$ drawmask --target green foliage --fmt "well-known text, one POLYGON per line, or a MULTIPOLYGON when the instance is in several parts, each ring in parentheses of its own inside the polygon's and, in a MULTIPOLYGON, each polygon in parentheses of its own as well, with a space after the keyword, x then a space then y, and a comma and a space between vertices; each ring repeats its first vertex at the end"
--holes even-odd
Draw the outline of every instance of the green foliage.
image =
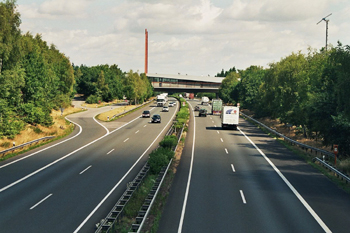
POLYGON ((236 104, 238 101, 238 91, 237 86, 239 82, 239 74, 235 72, 230 72, 223 80, 221 85, 219 89, 219 97, 226 103, 231 103, 236 104))
POLYGON ((319 51, 309 49, 309 54, 293 53, 277 62, 270 64, 268 69, 264 69, 260 67, 252 66, 245 70, 227 73, 218 92, 223 101, 234 104, 239 101, 242 107, 248 108, 254 111, 257 116, 269 116, 273 118, 278 118, 284 123, 288 123, 300 127, 301 131, 305 137, 315 137, 321 139, 325 145, 338 144, 339 148, 340 154, 350 156, 350 99, 347 92, 350 88, 350 47, 338 43, 338 46, 328 51, 323 50, 319 51))
POLYGON ((165 148, 172 149, 177 145, 177 137, 175 135, 171 135, 169 136, 165 136, 165 137, 159 144, 160 146, 165 148))
POLYGON ((102 102, 102 97, 94 95, 90 95, 86 100, 85 102, 89 104, 93 104, 97 103, 96 104, 100 102, 101 100, 102 102))
POLYGON ((9 138, 14 138, 16 134, 23 130, 26 123, 43 125, 48 126, 53 123, 49 112, 54 108, 70 106, 70 97, 73 90, 74 78, 73 68, 68 58, 58 51, 54 45, 48 46, 46 42, 42 40, 41 35, 33 36, 29 33, 22 35, 19 28, 21 22, 20 17, 15 0, 8 0, 0 3, 0 110, 0 137, 5 136, 9 138))
POLYGON ((171 150, 167 148, 159 147, 159 148, 153 151, 150 155, 148 162, 150 165, 150 170, 151 174, 158 174, 164 166, 167 166, 170 161, 171 157, 172 159, 174 155, 174 152, 171 150))

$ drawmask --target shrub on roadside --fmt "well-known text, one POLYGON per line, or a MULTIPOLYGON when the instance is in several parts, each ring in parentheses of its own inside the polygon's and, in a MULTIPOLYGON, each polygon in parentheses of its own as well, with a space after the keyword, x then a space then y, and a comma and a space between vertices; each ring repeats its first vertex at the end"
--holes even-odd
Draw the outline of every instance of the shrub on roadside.
POLYGON ((162 147, 170 149, 174 148, 177 144, 177 137, 175 135, 171 135, 169 136, 165 136, 165 138, 158 144, 162 147))
POLYGON ((153 151, 150 155, 148 162, 150 165, 150 170, 151 174, 157 174, 161 171, 162 167, 167 166, 171 158, 172 159, 174 156, 174 152, 169 149, 161 147, 159 147, 159 148, 153 151))

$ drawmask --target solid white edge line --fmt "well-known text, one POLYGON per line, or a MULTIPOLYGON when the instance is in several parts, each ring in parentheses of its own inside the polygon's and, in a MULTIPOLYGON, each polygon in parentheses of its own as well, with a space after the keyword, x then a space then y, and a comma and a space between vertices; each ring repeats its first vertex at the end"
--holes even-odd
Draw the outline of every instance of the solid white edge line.
POLYGON ((113 149, 106 154, 108 155, 115 150, 113 149))
POLYGON ((231 164, 232 171, 235 172, 236 172, 236 171, 233 164, 231 164))
MULTIPOLYGON (((194 132, 193 137, 192 152, 190 166, 189 174, 187 183, 185 195, 182 210, 179 225, 178 229, 178 233, 181 233, 182 231, 183 224, 186 208, 188 197, 190 185, 192 173, 194 157, 195 139, 195 132, 196 134, 195 127, 195 117, 193 117, 194 126, 193 130, 194 132)), ((192 110, 193 109, 191 104, 188 101, 189 107, 190 105, 192 110)))
POLYGON ((125 124, 114 130, 108 134, 107 133, 101 137, 96 139, 89 143, 83 146, 64 156, 37 170, 31 173, 12 183, 0 189, 0 193, 17 184, 23 181, 40 172, 51 166, 68 157, 77 152, 94 143, 113 133, 129 124, 138 119, 140 118, 138 117, 125 124))
POLYGON ((107 134, 109 134, 109 130, 103 125, 101 125, 103 124, 99 122, 96 118, 97 115, 101 113, 99 113, 97 114, 93 117, 94 121, 102 127, 107 131, 107 134))
MULTIPOLYGON (((108 193, 100 202, 92 211, 84 220, 73 233, 77 233, 85 224, 91 217, 99 208, 107 199, 127 176, 142 158, 152 146, 160 136, 167 127, 172 121, 173 117, 174 118, 176 111, 174 111, 174 113, 170 120, 167 124, 159 134, 154 140, 151 144, 145 151, 138 159, 130 168, 125 174, 119 181, 108 193)), ((111 132, 112 134, 115 130, 111 132)), ((133 119, 131 122, 134 121, 133 119)), ((136 118, 139 119, 139 118, 140 117, 136 118)), ((130 123, 129 121, 128 125, 130 123)))
POLYGON ((240 190, 241 197, 244 204, 246 204, 247 203, 243 192, 244 191, 240 190))
POLYGON ((40 201, 30 208, 30 210, 34 209, 36 207, 46 200, 54 194, 50 194, 44 198, 40 201))
POLYGON ((89 166, 78 174, 82 175, 80 174, 82 174, 92 167, 92 165, 89 166))
POLYGON ((332 232, 317 214, 312 208, 298 192, 294 187, 288 180, 272 162, 255 144, 246 134, 237 127, 237 128, 245 137, 258 151, 265 159, 271 166, 282 179, 287 185, 294 194, 309 212, 323 229, 325 232, 330 233, 332 232))
POLYGON ((79 131, 78 134, 77 134, 72 137, 55 144, 38 151, 21 158, 20 158, 9 163, 5 164, 1 166, 0 165, 0 169, 23 160, 32 156, 39 153, 56 146, 61 144, 72 139, 73 139, 81 134, 82 130, 82 127, 78 124, 72 121, 67 118, 64 119, 66 119, 79 127, 79 131))

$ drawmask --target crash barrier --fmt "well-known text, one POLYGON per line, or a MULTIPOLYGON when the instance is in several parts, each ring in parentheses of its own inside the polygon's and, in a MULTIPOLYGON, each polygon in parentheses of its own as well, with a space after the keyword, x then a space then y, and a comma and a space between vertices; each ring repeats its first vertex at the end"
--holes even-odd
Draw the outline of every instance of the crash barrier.
POLYGON ((45 137, 31 141, 17 146, 15 146, 11 148, 1 151, 0 154, 1 155, 3 156, 4 155, 8 152, 18 150, 16 149, 20 149, 38 142, 43 141, 49 140, 53 138, 55 138, 55 136, 48 136, 46 137, 45 137))
POLYGON ((101 220, 100 222, 96 224, 97 229, 94 233, 106 232, 110 232, 111 229, 115 222, 119 221, 123 216, 124 207, 128 202, 143 180, 146 176, 148 172, 150 167, 148 163, 146 163, 142 168, 133 181, 129 182, 127 186, 127 189, 123 194, 109 213, 106 218, 101 220))
MULTIPOLYGON (((147 162, 136 177, 132 182, 128 183, 127 189, 109 213, 106 218, 101 220, 100 222, 96 224, 96 229, 95 233, 100 233, 104 232, 106 233, 111 232, 114 224, 120 220, 123 216, 124 207, 130 199, 141 183, 146 176, 149 170, 149 166, 148 162, 147 162)), ((151 207, 153 203, 152 194, 155 198, 157 192, 157 188, 153 187, 152 188, 148 196, 140 210, 137 218, 136 219, 136 224, 131 227, 136 230, 137 225, 142 226, 143 224, 143 218, 146 218, 149 210, 147 206, 151 207), (142 223, 142 224, 137 223, 142 223)), ((174 130, 174 122, 166 134, 167 135, 171 135, 174 130)), ((154 185, 162 185, 162 180, 159 175, 154 185)), ((177 136, 180 141, 184 126, 179 134, 181 136, 177 136)), ((167 168, 164 172, 164 167, 161 172, 162 174, 166 174, 167 168)))
POLYGON ((334 154, 331 152, 330 152, 317 148, 307 145, 301 143, 291 139, 280 133, 274 130, 260 122, 252 118, 241 112, 240 113, 241 115, 247 118, 261 126, 279 137, 281 137, 286 141, 293 145, 296 145, 303 149, 307 150, 309 149, 312 151, 310 152, 315 151, 316 155, 318 152, 322 155, 321 156, 325 155, 326 156, 333 157, 334 159, 334 154))
MULTIPOLYGON (((323 156, 328 156, 327 159, 332 156, 334 159, 334 153, 330 152, 317 148, 306 145, 291 139, 276 131, 272 129, 260 122, 250 117, 243 113, 239 113, 249 119, 253 121, 271 132, 279 136, 280 137, 284 138, 284 140, 289 142, 293 145, 296 145, 302 148, 307 150, 310 149, 312 153, 312 151, 319 152, 323 158, 323 159, 327 158, 323 156)), ((348 183, 349 180, 350 182, 350 178, 338 170, 317 157, 313 158, 314 163, 315 161, 319 161, 322 165, 326 167, 330 170, 334 172, 339 178, 344 179, 348 183)))
MULTIPOLYGON (((139 233, 142 229, 142 228, 156 198, 162 184, 170 166, 173 160, 171 159, 166 167, 163 167, 156 180, 156 181, 153 186, 144 203, 139 211, 138 215, 136 218, 136 223, 132 224, 131 230, 133 230, 130 232, 135 232, 139 233)), ((177 134, 178 140, 178 142, 174 150, 175 152, 179 143, 184 129, 184 124, 182 128, 182 129, 178 135, 177 134)))
POLYGON ((318 161, 321 165, 325 167, 332 172, 334 172, 334 174, 338 177, 343 180, 344 179, 346 183, 350 183, 350 177, 349 177, 346 175, 342 173, 332 166, 326 162, 317 157, 316 156, 313 160, 314 162, 318 161))
MULTIPOLYGON (((117 114, 112 116, 111 119, 113 119, 114 118, 122 115, 132 111, 138 108, 147 104, 148 104, 154 100, 150 100, 142 104, 141 105, 131 109, 122 113, 117 114)), ((129 103, 128 101, 127 103, 129 103)), ((125 103, 124 105, 126 105, 125 103)))

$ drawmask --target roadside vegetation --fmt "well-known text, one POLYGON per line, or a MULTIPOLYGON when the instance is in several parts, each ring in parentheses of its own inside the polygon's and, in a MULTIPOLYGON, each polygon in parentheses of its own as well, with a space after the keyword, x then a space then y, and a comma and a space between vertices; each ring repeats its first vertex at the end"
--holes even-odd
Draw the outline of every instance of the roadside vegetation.
MULTIPOLYGON (((157 232, 159 221, 167 198, 172 181, 176 172, 176 168, 180 161, 186 133, 184 129, 184 133, 179 144, 176 135, 171 135, 167 136, 159 143, 159 147, 157 149, 150 153, 148 162, 150 165, 150 171, 145 180, 139 187, 138 191, 134 193, 132 199, 126 204, 125 208, 128 214, 125 214, 121 221, 113 226, 113 232, 130 232, 131 226, 135 221, 135 219, 148 193, 151 189, 156 178, 162 168, 163 167, 168 165, 171 159, 173 159, 172 163, 158 194, 143 229, 143 232, 157 232), (175 152, 173 150, 177 145, 177 148, 175 152), (149 182, 150 179, 153 182, 149 182), (134 202, 133 200, 139 200, 134 202)), ((180 124, 175 124, 176 129, 182 129, 183 125, 186 129, 189 118, 189 108, 187 102, 182 98, 178 98, 177 95, 172 96, 179 99, 181 106, 176 118, 176 122, 182 122, 181 127, 180 124), (185 102, 185 105, 181 104, 185 102)))
MULTIPOLYGON (((108 103, 119 102, 127 99, 130 104, 137 105, 142 103, 153 95, 153 89, 145 74, 134 73, 131 69, 128 73, 123 71, 116 65, 101 65, 90 67, 84 65, 76 66, 53 44, 49 45, 42 38, 40 34, 32 35, 28 32, 23 34, 20 29, 21 19, 17 7, 16 0, 7 0, 0 3, 0 111, 0 150, 12 147, 14 142, 18 145, 49 135, 60 137, 66 134, 63 129, 67 128, 64 118, 60 117, 60 110, 64 108, 64 115, 71 111, 81 111, 71 107, 71 100, 77 92, 83 95, 87 104, 94 106, 102 106, 108 103)), ((123 110, 131 107, 127 106, 123 110)))
POLYGON ((346 160, 350 155, 350 99, 347 94, 350 84, 350 46, 344 46, 339 41, 337 46, 326 51, 323 49, 319 51, 309 49, 309 54, 293 53, 277 62, 270 63, 268 68, 252 66, 244 70, 237 71, 234 67, 227 72, 222 71, 216 75, 225 77, 220 88, 219 96, 225 103, 240 103, 242 109, 248 109, 253 112, 255 118, 267 117, 293 129, 304 138, 320 142, 331 149, 334 144, 339 145, 340 158, 346 160))

